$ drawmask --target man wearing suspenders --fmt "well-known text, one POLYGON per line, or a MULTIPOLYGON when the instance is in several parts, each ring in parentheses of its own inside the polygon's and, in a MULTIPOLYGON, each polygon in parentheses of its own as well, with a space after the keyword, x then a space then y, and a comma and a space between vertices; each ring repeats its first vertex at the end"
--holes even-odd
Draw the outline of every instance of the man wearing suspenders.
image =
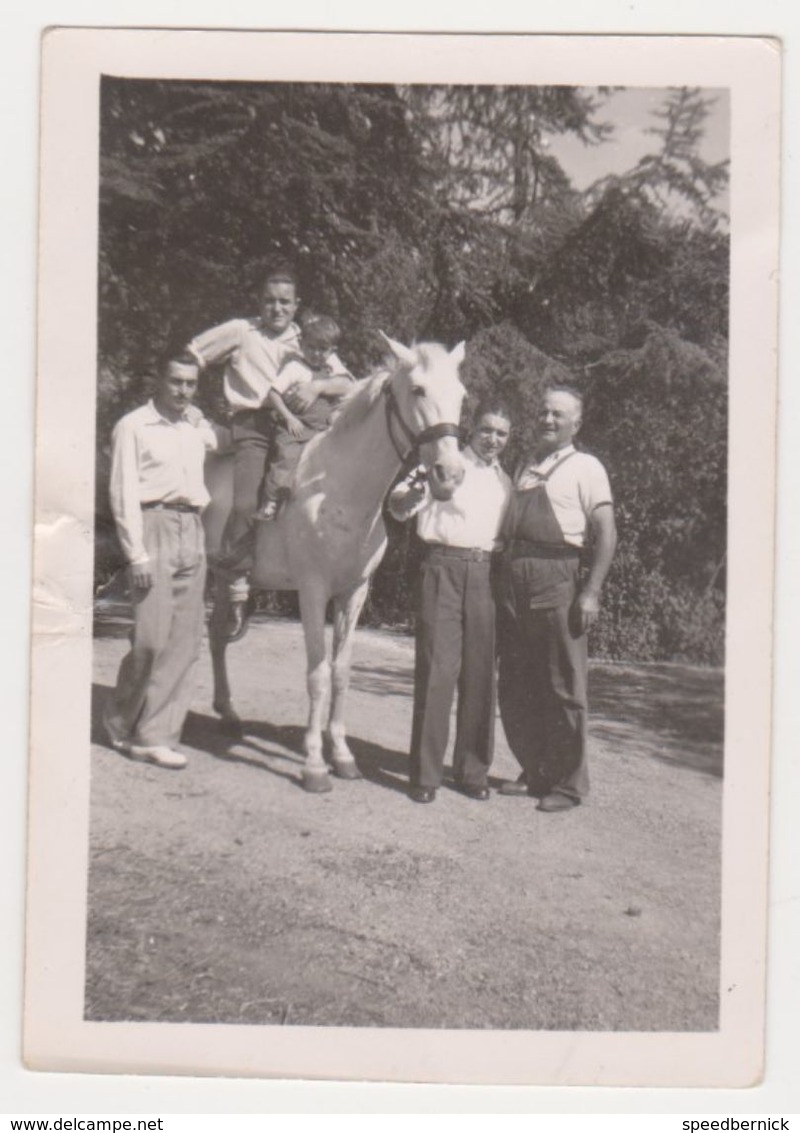
POLYGON ((530 795, 539 799, 538 809, 550 812, 569 810, 582 801, 588 790, 586 758, 587 688, 588 659, 586 633, 598 616, 600 591, 611 564, 617 542, 611 490, 605 470, 595 457, 576 450, 573 441, 581 425, 582 399, 578 392, 560 385, 545 393, 537 444, 532 459, 521 466, 501 534, 504 547, 498 586, 500 663, 498 689, 500 711, 509 746, 523 769, 520 779, 501 784, 500 795, 530 795), (580 559, 588 552, 588 573, 582 584, 579 577, 580 559))

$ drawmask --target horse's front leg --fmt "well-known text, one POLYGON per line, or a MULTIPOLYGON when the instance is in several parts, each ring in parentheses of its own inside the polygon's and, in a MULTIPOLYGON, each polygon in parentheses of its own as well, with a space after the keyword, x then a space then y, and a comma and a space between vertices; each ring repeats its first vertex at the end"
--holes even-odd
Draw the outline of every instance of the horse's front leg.
POLYGON ((334 771, 337 776, 347 779, 359 779, 361 774, 346 740, 345 708, 350 679, 354 632, 368 592, 368 582, 363 582, 351 592, 334 600, 334 608, 331 711, 329 725, 334 771))
POLYGON ((318 793, 330 791, 332 787, 324 758, 322 733, 326 709, 329 701, 331 680, 325 640, 325 612, 328 598, 322 591, 307 588, 300 590, 300 609, 304 633, 307 662, 307 685, 310 704, 308 722, 304 743, 306 763, 303 773, 303 786, 307 791, 318 793))
POLYGON ((215 581, 213 610, 209 621, 208 631, 214 682, 213 705, 215 711, 221 716, 222 728, 225 734, 238 738, 243 734, 241 721, 232 704, 226 657, 230 603, 227 580, 223 576, 217 575, 215 581))

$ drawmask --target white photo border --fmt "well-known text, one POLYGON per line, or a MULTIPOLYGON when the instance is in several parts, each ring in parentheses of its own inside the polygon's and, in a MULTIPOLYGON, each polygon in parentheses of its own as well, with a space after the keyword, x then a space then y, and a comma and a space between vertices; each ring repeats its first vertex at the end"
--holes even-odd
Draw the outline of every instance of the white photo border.
POLYGON ((28 1066, 54 1070, 500 1084, 723 1087, 755 1084, 763 1066, 775 469, 780 48, 775 40, 713 37, 404 35, 74 28, 49 31, 43 47, 36 521, 25 1051, 28 1066), (165 78, 444 83, 455 82, 728 87, 732 121, 729 566, 723 855, 723 939, 720 1030, 709 1034, 641 1034, 415 1031, 413 1045, 404 1031, 281 1027, 279 1047, 271 1027, 84 1022, 83 1006, 89 801, 89 703, 91 662, 99 79, 102 74, 165 78))

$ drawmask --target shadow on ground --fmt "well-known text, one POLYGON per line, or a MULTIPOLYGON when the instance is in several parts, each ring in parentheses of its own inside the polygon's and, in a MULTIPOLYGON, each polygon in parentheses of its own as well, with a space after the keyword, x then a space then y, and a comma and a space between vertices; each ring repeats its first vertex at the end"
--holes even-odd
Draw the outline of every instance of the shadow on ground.
POLYGON ((676 664, 623 666, 598 662, 592 666, 590 678, 590 732, 611 746, 623 741, 627 747, 633 743, 645 754, 662 761, 688 767, 720 778, 723 772, 724 704, 724 678, 721 670, 705 670, 676 664))
POLYGON ((404 696, 409 698, 413 697, 414 680, 413 671, 408 664, 376 666, 368 666, 355 663, 352 667, 351 685, 353 689, 371 694, 404 696))
MULTIPOLYGON (((188 772, 178 778, 97 752, 93 762, 85 1014, 88 1019, 318 1026, 425 1027, 602 1031, 712 1031, 719 1026, 719 939, 721 674, 681 666, 593 663, 591 737, 603 774, 595 805, 550 819, 524 803, 463 804, 447 790, 434 808, 405 804, 414 643, 367 635, 353 676, 358 735, 350 741, 366 782, 338 788, 319 805, 301 793, 304 704, 300 627, 285 625, 281 634, 255 628, 237 656, 238 700, 252 715, 240 740, 225 735, 210 709, 210 674, 206 663, 184 737, 193 752, 188 772), (267 700, 268 722, 260 718, 266 686, 280 689, 280 699, 267 700)), ((127 629, 124 623, 96 643, 92 738, 103 744, 102 711, 127 629)), ((497 769, 512 762, 499 732, 497 769)))
MULTIPOLYGON (((717 777, 723 775, 724 701, 724 671, 676 664, 618 664, 599 661, 591 663, 589 732, 613 751, 616 746, 670 765, 682 766, 717 777)), ((297 725, 280 726, 261 721, 245 721, 245 737, 236 743, 225 734, 217 718, 192 713, 189 717, 183 739, 189 744, 217 757, 246 762, 277 774, 281 773, 258 756, 291 754, 297 763, 297 773, 286 777, 295 779, 302 767, 303 729, 297 725), (240 750, 252 746, 252 755, 240 750)), ((413 668, 407 661, 376 666, 355 662, 352 669, 352 689, 373 696, 397 697, 409 702, 413 696, 413 668)), ((350 740, 363 774, 371 781, 392 790, 403 790, 408 769, 407 754, 358 738, 350 740)), ((125 638, 130 632, 128 605, 118 598, 98 603, 94 634, 99 638, 125 638)), ((98 703, 104 690, 99 685, 94 689, 92 741, 105 743, 98 703)), ((258 613, 253 622, 262 623, 272 619, 258 613)))
MULTIPOLYGON (((297 725, 276 725, 266 721, 242 720, 242 735, 234 736, 226 733, 223 723, 217 717, 190 711, 180 739, 183 744, 229 763, 241 763, 264 771, 302 787, 304 728, 297 725)), ((387 748, 377 743, 350 736, 348 740, 363 777, 378 786, 402 793, 407 789, 408 757, 406 752, 387 748)), ((91 742, 106 747, 108 743, 103 722, 104 705, 113 690, 110 686, 94 683, 92 687, 91 742)))

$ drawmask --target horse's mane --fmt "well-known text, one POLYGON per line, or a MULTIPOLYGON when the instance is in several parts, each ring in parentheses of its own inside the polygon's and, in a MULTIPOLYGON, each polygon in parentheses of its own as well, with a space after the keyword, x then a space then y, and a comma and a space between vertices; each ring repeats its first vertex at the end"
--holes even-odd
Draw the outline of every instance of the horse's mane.
MULTIPOLYGON (((341 403, 331 428, 339 435, 362 422, 383 392, 386 382, 397 370, 381 367, 363 379, 356 382, 353 389, 341 403)), ((422 343, 413 345, 417 358, 417 365, 425 372, 431 370, 440 359, 447 356, 448 352, 446 348, 436 343, 422 343)))
POLYGON ((362 379, 358 380, 339 406, 330 431, 338 436, 348 431, 353 427, 359 425, 369 413, 383 392, 385 382, 392 371, 383 368, 362 379))

